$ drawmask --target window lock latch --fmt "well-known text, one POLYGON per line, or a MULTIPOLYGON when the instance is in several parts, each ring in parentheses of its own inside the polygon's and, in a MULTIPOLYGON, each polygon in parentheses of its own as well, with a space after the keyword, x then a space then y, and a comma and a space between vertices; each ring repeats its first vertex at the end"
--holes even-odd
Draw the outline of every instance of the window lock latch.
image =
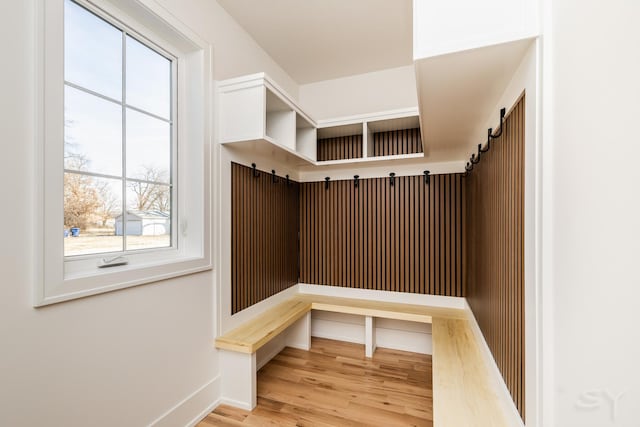
POLYGON ((127 265, 128 264, 128 260, 126 257, 122 256, 115 256, 117 257, 107 258, 103 258, 98 261, 98 268, 114 267, 115 266, 127 265))

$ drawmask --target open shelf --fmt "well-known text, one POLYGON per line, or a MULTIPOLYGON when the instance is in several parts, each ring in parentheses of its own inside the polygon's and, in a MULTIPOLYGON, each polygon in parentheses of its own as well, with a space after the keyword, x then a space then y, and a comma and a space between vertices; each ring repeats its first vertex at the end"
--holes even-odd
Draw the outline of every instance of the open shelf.
POLYGON ((372 120, 367 122, 368 143, 367 146, 367 156, 373 158, 394 156, 419 155, 423 155, 423 150, 420 132, 419 116, 415 115, 379 120, 372 120))
POLYGON ((367 127, 370 132, 377 133, 398 130, 420 128, 420 124, 418 115, 411 115, 411 116, 392 118, 393 119, 371 120, 367 121, 367 127))
POLYGON ((336 160, 320 161, 314 162, 318 166, 325 166, 347 164, 365 163, 374 162, 388 161, 408 159, 415 159, 424 158, 423 153, 410 153, 412 154, 393 155, 381 156, 369 157, 353 158, 336 160))
POLYGON ((357 123, 354 123, 335 126, 325 127, 320 127, 318 130, 318 139, 336 138, 340 137, 358 135, 363 135, 363 125, 362 121, 357 123))
POLYGON ((266 127, 264 135, 270 138, 276 143, 291 150, 295 150, 296 142, 295 128, 296 112, 271 90, 266 88, 265 123, 266 127))
POLYGON ((362 139, 354 138, 352 143, 359 145, 351 150, 344 150, 352 155, 339 158, 330 158, 316 163, 320 165, 330 165, 369 162, 384 160, 412 159, 424 157, 421 141, 419 119, 417 109, 409 109, 335 120, 322 122, 318 131, 318 144, 328 141, 333 141, 332 138, 344 138, 344 142, 348 143, 347 136, 357 135, 362 139), (380 142, 385 142, 391 147, 380 147, 380 142))
POLYGON ((298 113, 296 116, 296 152, 305 157, 316 161, 316 148, 317 130, 314 124, 298 113))
POLYGON ((420 152, 387 152, 373 149, 377 136, 386 132, 403 131, 409 129, 419 129, 418 112, 417 108, 363 115, 324 121, 319 124, 302 111, 289 96, 263 73, 223 81, 218 84, 220 96, 220 142, 231 149, 273 157, 290 164, 319 167, 354 163, 394 161, 405 159, 418 159, 424 155, 420 152))

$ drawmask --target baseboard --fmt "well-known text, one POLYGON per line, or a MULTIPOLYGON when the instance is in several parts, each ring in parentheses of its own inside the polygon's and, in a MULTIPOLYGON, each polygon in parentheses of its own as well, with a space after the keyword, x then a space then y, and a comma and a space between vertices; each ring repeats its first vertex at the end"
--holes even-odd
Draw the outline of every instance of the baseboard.
POLYGON ((480 344, 480 351, 490 374, 496 386, 496 390, 501 401, 503 412, 507 418, 507 423, 511 426, 524 427, 525 425, 520 415, 497 365, 489 347, 470 307, 465 299, 466 308, 470 314, 469 319, 473 333, 480 344))
POLYGON ((217 406, 220 402, 220 376, 218 375, 192 393, 163 414, 150 424, 150 427, 173 427, 183 425, 187 427, 193 427, 217 406), (194 412, 198 415, 193 416, 194 412))
POLYGON ((189 422, 187 423, 185 427, 194 427, 199 423, 209 414, 217 407, 222 403, 222 399, 218 398, 211 404, 189 422))
POLYGON ((254 408, 252 408, 244 402, 239 401, 232 399, 222 397, 222 398, 219 399, 219 404, 222 404, 249 411, 250 411, 254 408))
POLYGON ((306 293, 329 296, 348 298, 353 298, 410 304, 463 309, 467 306, 464 297, 454 297, 401 292, 361 289, 322 285, 299 283, 297 289, 299 293, 306 293))
POLYGON ((324 331, 316 332, 312 334, 313 337, 327 339, 331 340, 347 342, 361 345, 365 345, 364 341, 360 341, 352 339, 352 337, 346 336, 331 333, 327 333, 324 331))

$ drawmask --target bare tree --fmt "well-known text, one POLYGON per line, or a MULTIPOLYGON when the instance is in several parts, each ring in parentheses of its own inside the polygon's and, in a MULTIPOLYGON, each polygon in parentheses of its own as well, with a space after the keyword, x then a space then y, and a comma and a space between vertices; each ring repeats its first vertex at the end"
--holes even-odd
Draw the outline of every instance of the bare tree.
POLYGON ((128 185, 130 190, 133 192, 135 199, 133 203, 134 208, 141 211, 150 210, 156 210, 164 212, 170 211, 171 203, 170 187, 159 182, 168 182, 168 171, 155 168, 150 166, 146 166, 143 173, 140 176, 141 181, 129 181, 128 185))
POLYGON ((107 182, 102 182, 97 185, 97 189, 99 200, 99 206, 97 210, 97 214, 100 218, 103 227, 106 226, 107 221, 120 213, 121 200, 113 192, 110 186, 107 182))
POLYGON ((86 175, 74 173, 64 173, 64 223, 66 227, 78 227, 85 230, 95 213, 100 204, 99 194, 94 185, 93 178, 86 175))
MULTIPOLYGON (((96 187, 94 178, 83 174, 64 171, 64 226, 85 229, 92 219, 95 217, 96 211, 100 204, 100 198, 96 187)), ((88 161, 85 155, 77 151, 77 146, 70 137, 66 134, 65 139, 64 168, 77 171, 86 171, 88 161)), ((67 119, 64 124, 67 129, 71 127, 73 122, 67 119)))

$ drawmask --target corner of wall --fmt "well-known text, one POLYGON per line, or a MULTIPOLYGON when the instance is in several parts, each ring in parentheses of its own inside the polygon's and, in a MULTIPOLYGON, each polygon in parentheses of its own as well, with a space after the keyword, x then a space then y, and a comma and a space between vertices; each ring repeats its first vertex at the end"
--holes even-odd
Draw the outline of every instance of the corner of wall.
POLYGON ((150 423, 150 427, 165 427, 186 426, 191 427, 197 424, 220 403, 221 395, 220 387, 221 381, 220 374, 215 377, 178 403, 154 421, 150 423), (194 418, 193 414, 197 414, 194 418))

